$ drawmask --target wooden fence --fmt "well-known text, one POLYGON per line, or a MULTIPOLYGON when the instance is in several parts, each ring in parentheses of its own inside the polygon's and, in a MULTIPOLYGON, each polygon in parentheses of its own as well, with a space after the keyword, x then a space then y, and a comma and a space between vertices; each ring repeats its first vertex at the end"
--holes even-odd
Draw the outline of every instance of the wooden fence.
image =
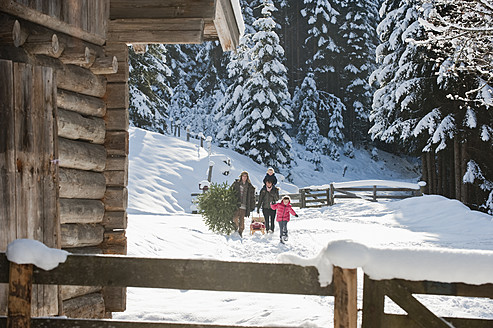
POLYGON ((306 267, 290 264, 232 262, 208 260, 139 258, 120 256, 69 255, 65 263, 50 271, 45 271, 30 264, 20 264, 10 263, 7 259, 5 253, 0 253, 0 283, 9 283, 8 317, 0 317, 0 328, 50 327, 54 328, 65 327, 131 328, 140 327, 233 327, 225 325, 187 324, 156 322, 132 322, 128 321, 72 319, 57 317, 31 318, 31 294, 32 284, 53 285, 165 288, 173 289, 271 293, 329 296, 334 296, 334 321, 337 327, 356 327, 357 314, 356 269, 334 268, 334 283, 326 287, 320 287, 318 270, 314 267, 306 267))
MULTIPOLYGON (((342 269, 334 266, 333 284, 321 288, 318 278, 318 270, 314 267, 305 267, 289 264, 233 262, 210 260, 138 258, 118 256, 69 255, 65 263, 50 271, 41 270, 30 264, 17 264, 8 262, 5 253, 0 253, 0 283, 9 283, 8 317, 0 317, 0 328, 51 327, 55 328, 66 327, 132 328, 143 327, 161 328, 168 327, 218 327, 227 328, 240 327, 224 325, 156 322, 141 322, 91 319, 71 319, 59 317, 41 317, 31 318, 31 293, 33 284, 46 285, 60 285, 162 288, 193 290, 248 292, 334 296, 334 326, 340 328, 357 328, 357 278, 356 269, 342 269), (275 279, 280 276, 284 277, 282 281, 275 279)), ((441 318, 436 316, 412 295, 416 294, 424 294, 489 298, 493 300, 493 284, 471 285, 460 283, 443 283, 428 281, 410 281, 397 279, 387 280, 371 280, 365 273, 363 290, 362 328, 412 328, 416 327, 449 328, 480 328, 493 326, 493 320, 464 318, 441 318), (408 313, 404 315, 384 313, 386 295, 408 313)))
MULTIPOLYGON (((291 194, 281 194, 280 197, 286 196, 290 196, 292 206, 302 208, 313 208, 318 207, 331 206, 335 204, 335 199, 341 199, 358 198, 370 201, 375 202, 379 199, 402 199, 422 195, 422 191, 418 189, 406 188, 384 187, 378 187, 375 185, 371 187, 353 187, 337 188, 333 183, 327 188, 305 188, 299 189, 299 193, 291 194)), ((191 197, 196 197, 201 193, 192 193, 191 197)), ((258 203, 259 194, 256 194, 256 203, 258 203)))
POLYGON ((364 281, 362 328, 419 328, 423 327, 442 328, 480 328, 493 327, 493 320, 465 318, 442 318, 438 317, 434 314, 413 296, 413 294, 424 294, 488 298, 493 299, 493 284, 475 285, 470 285, 462 283, 443 283, 428 281, 410 281, 397 279, 376 281, 371 279, 365 274, 364 281), (384 312, 385 296, 388 296, 392 300, 408 314, 406 315, 389 314, 384 312))

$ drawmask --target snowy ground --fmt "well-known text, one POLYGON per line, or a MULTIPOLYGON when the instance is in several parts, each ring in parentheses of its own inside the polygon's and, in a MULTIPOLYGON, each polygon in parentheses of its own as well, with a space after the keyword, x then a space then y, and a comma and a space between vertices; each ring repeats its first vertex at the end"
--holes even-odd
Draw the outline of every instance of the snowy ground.
MULTIPOLYGON (((138 129, 131 129, 130 148, 128 254, 134 256, 168 258, 199 258, 256 262, 278 262, 278 255, 287 253, 306 258, 315 257, 331 240, 350 239, 369 246, 399 248, 451 248, 493 250, 493 223, 490 216, 469 210, 459 202, 436 196, 418 197, 401 201, 383 201, 376 203, 360 200, 341 200, 331 207, 298 210, 299 217, 288 223, 290 238, 286 245, 279 244, 278 229, 274 234, 246 236, 242 240, 238 235, 226 236, 212 233, 207 229, 199 215, 189 213, 191 198, 189 194, 197 191, 198 182, 207 177, 208 160, 206 151, 177 138, 166 137, 138 129)), ((333 326, 333 298, 325 297, 172 290, 159 290, 128 288, 127 311, 113 314, 114 319, 248 325, 320 327, 333 326)), ((309 164, 300 161, 296 172, 303 172, 305 177, 296 178, 299 187, 310 185, 359 179, 391 179, 413 182, 413 164, 401 160, 396 166, 404 169, 393 171, 389 169, 394 166, 391 157, 385 162, 357 162, 367 160, 362 152, 356 154, 356 159, 332 163, 339 168, 348 165, 352 168, 344 178, 338 173, 331 173, 330 162, 326 163, 325 176, 313 171, 309 164)), ((442 316, 493 318, 493 301, 470 298, 428 297, 419 297, 432 311, 442 316)), ((250 172, 254 185, 259 186, 265 172, 264 168, 237 154, 212 146, 212 157, 217 169, 214 180, 232 182, 244 168, 250 172), (224 176, 217 171, 230 169, 230 175, 224 176), (231 167, 221 161, 228 158, 232 161, 231 167)), ((296 192, 297 186, 283 182, 280 187, 287 192, 296 192)), ((394 305, 387 302, 386 311, 404 313, 394 305)))

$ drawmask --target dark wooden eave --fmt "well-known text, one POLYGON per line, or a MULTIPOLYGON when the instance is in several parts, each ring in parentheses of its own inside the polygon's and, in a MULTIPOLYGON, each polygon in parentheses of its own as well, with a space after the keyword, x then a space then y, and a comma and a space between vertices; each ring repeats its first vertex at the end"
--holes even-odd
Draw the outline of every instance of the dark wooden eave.
POLYGON ((141 43, 201 43, 207 40, 220 40, 223 50, 234 50, 239 43, 240 29, 230 0, 110 0, 110 17, 108 35, 109 40, 136 44, 141 43))

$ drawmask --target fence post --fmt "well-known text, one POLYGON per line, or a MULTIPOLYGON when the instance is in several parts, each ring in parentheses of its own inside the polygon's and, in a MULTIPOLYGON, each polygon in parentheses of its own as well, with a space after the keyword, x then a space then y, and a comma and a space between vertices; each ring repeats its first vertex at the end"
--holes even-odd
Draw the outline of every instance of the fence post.
POLYGON ((186 129, 186 134, 187 142, 191 141, 190 140, 190 125, 188 125, 186 129))
POLYGON ((335 295, 334 306, 334 327, 355 328, 357 327, 357 269, 345 269, 335 266, 334 265, 333 275, 334 297, 335 295))
POLYGON ((373 201, 376 202, 377 200, 376 195, 377 197, 377 187, 375 184, 373 187, 373 201))
POLYGON ((326 190, 327 196, 327 206, 331 206, 331 191, 330 187, 326 190))
POLYGON ((300 208, 305 208, 306 206, 306 198, 305 189, 300 189, 300 208))
POLYGON ((331 197, 330 204, 331 206, 334 205, 335 201, 335 190, 332 182, 330 185, 330 191, 331 197))
POLYGON ((8 309, 7 324, 7 328, 31 328, 31 304, 32 294, 33 272, 33 264, 17 264, 10 261, 9 282, 8 309))
POLYGON ((363 305, 362 324, 361 328, 367 328, 382 327, 382 322, 384 314, 385 296, 383 288, 378 281, 371 280, 365 273, 364 277, 363 292, 363 305))

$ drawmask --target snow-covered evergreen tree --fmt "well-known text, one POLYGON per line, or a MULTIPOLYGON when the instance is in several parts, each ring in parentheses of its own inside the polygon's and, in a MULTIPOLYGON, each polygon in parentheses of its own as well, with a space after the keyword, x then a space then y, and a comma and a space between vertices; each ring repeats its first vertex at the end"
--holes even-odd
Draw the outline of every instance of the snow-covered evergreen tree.
POLYGON ((296 138, 297 142, 305 146, 308 151, 317 152, 321 152, 322 149, 321 138, 316 118, 316 114, 320 103, 320 99, 315 80, 313 77, 313 73, 308 73, 299 89, 298 88, 293 98, 298 100, 300 108, 298 121, 299 121, 296 138))
POLYGON ((340 149, 343 145, 344 136, 343 133, 343 114, 346 108, 342 101, 337 97, 328 93, 321 92, 320 97, 321 99, 319 112, 325 114, 322 116, 328 116, 328 121, 327 142, 324 143, 324 147, 327 154, 334 160, 339 160, 340 156, 340 149))
POLYGON ((406 145, 408 149, 415 149, 416 145, 414 130, 418 121, 437 107, 437 99, 443 100, 443 95, 436 85, 434 65, 425 51, 418 50, 416 46, 406 40, 410 38, 419 39, 423 37, 423 30, 418 21, 420 14, 417 10, 415 2, 406 0, 386 0, 382 6, 380 14, 383 18, 377 29, 381 42, 376 51, 377 62, 379 66, 370 78, 370 82, 374 83, 378 88, 374 95, 370 119, 372 123, 370 130, 372 138, 387 142, 400 142, 406 145))
POLYGON ((242 101, 245 83, 251 75, 252 71, 252 62, 250 58, 250 49, 248 46, 251 35, 247 34, 240 39, 240 43, 236 52, 231 53, 231 60, 227 66, 231 83, 228 87, 222 100, 218 103, 219 110, 215 117, 215 121, 218 127, 218 132, 215 139, 222 144, 230 148, 234 148, 232 141, 231 134, 237 122, 235 115, 236 110, 241 110, 244 105, 242 101))
POLYGON ((175 121, 181 120, 179 121, 185 122, 187 117, 188 117, 192 107, 190 96, 190 91, 184 79, 179 81, 177 86, 175 86, 172 98, 171 98, 169 110, 169 117, 175 121))
POLYGON ((132 125, 154 131, 164 133, 167 127, 166 120, 168 116, 168 112, 169 102, 172 94, 172 90, 169 85, 169 79, 171 72, 169 68, 166 64, 166 50, 164 46, 160 45, 149 45, 145 54, 136 54, 131 47, 129 50, 130 72, 129 81, 130 99, 129 112, 130 121, 132 125))
POLYGON ((276 8, 271 1, 265 1, 262 5, 262 17, 256 20, 254 24, 257 31, 253 37, 254 46, 252 50, 252 58, 254 62, 254 72, 246 83, 243 96, 244 107, 240 111, 236 111, 235 118, 237 122, 232 137, 238 140, 235 144, 238 151, 247 155, 259 163, 279 168, 288 166, 291 161, 291 139, 285 131, 287 123, 292 121, 292 114, 288 104, 290 97, 287 87, 287 71, 282 62, 284 51, 279 42, 279 38, 275 31, 276 24, 272 17, 272 13, 276 8))
POLYGON ((305 8, 300 12, 307 20, 309 27, 308 36, 305 42, 305 48, 311 55, 307 64, 315 74, 315 79, 320 90, 332 93, 340 97, 341 88, 339 74, 342 70, 336 65, 341 65, 341 60, 340 55, 342 51, 339 38, 339 25, 338 18, 340 14, 339 10, 340 4, 340 0, 304 0, 305 8))
POLYGON ((375 68, 374 62, 375 50, 378 40, 376 33, 376 27, 378 23, 378 12, 377 3, 373 0, 346 0, 341 7, 341 19, 340 31, 343 48, 343 54, 342 59, 344 63, 344 67, 341 73, 342 95, 342 99, 346 106, 347 110, 344 117, 346 134, 352 142, 359 143, 368 140, 369 116, 371 109, 371 98, 374 90, 369 86, 368 79, 371 73, 375 68))

